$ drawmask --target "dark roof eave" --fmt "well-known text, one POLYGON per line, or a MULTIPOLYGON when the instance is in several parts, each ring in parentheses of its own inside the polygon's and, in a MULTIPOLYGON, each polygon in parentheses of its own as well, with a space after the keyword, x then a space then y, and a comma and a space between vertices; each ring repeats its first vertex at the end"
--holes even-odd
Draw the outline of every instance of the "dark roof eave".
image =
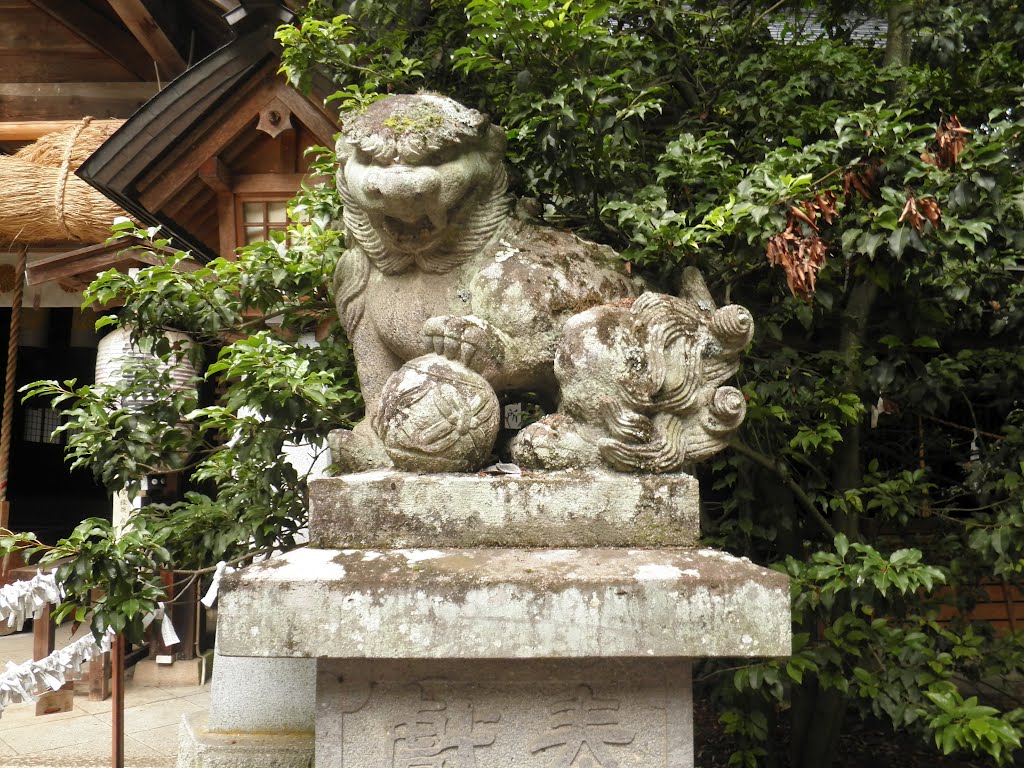
POLYGON ((196 259, 206 262, 217 256, 183 225, 167 216, 145 209, 137 199, 137 181, 176 144, 178 138, 200 122, 235 92, 236 87, 278 53, 270 28, 265 25, 252 25, 245 33, 218 49, 182 74, 147 102, 80 166, 75 174, 147 226, 161 226, 163 233, 172 239, 180 249, 190 251, 196 259))

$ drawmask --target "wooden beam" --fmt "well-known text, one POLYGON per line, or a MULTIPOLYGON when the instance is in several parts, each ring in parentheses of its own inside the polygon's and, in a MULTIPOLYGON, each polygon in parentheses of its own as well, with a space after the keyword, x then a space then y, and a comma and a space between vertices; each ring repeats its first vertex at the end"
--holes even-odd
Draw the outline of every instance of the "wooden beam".
POLYGON ((42 120, 60 120, 69 119, 80 120, 82 115, 91 115, 98 119, 109 118, 127 118, 158 91, 156 82, 22 82, 18 83, 0 83, 0 121, 13 121, 22 122, 42 120))
POLYGON ((334 136, 339 130, 338 125, 296 90, 288 86, 282 86, 279 93, 279 97, 291 110, 294 115, 314 134, 320 144, 326 146, 333 146, 334 136))
MULTIPOLYGON (((112 268, 126 261, 131 261, 133 266, 143 266, 163 263, 163 256, 177 253, 173 249, 148 247, 141 251, 131 247, 146 244, 126 235, 111 242, 50 255, 33 261, 27 266, 26 283, 31 286, 53 281, 76 280, 85 275, 90 283, 98 271, 112 268)), ((193 271, 199 268, 199 264, 188 259, 178 262, 177 268, 183 271, 193 271)))
POLYGON ((159 67, 161 79, 172 79, 183 72, 187 67, 187 63, 172 43, 141 0, 108 0, 112 8, 159 67))
POLYGON ((230 171, 219 157, 214 156, 205 161, 200 168, 198 174, 199 178, 218 194, 231 194, 234 183, 230 171))
MULTIPOLYGON (((81 124, 81 120, 41 120, 39 121, 5 122, 0 122, 0 141, 33 141, 47 134, 73 128, 81 124)), ((99 126, 109 123, 120 123, 120 121, 104 121, 94 120, 90 125, 99 126)))
POLYGON ((285 194, 293 197, 298 191, 304 178, 302 173, 267 173, 263 174, 242 174, 235 176, 233 190, 236 195, 285 194))
POLYGON ((152 60, 132 35, 83 2, 63 0, 29 0, 35 7, 42 11, 118 63, 140 80, 149 81, 153 76, 152 60))

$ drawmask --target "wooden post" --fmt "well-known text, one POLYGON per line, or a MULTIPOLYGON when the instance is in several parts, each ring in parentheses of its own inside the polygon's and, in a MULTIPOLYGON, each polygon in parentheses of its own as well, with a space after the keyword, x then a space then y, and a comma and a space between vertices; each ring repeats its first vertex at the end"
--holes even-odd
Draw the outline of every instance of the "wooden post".
MULTIPOLYGON (((55 648, 55 626, 52 620, 52 605, 46 604, 41 609, 41 615, 33 623, 33 641, 32 656, 33 660, 41 660, 51 654, 55 648)), ((71 711, 74 706, 74 682, 67 682, 61 689, 44 693, 36 700, 35 711, 36 716, 71 711)), ((8 573, 15 580, 29 580, 40 570, 37 566, 22 566, 8 573)), ((57 566, 53 564, 48 570, 55 571, 57 566)))
MULTIPOLYGON (((172 665, 176 657, 176 651, 174 647, 165 645, 161 633, 161 625, 155 621, 150 627, 151 655, 158 665, 172 665)), ((173 602, 175 597, 174 582, 174 572, 169 569, 161 569, 160 576, 165 592, 165 620, 173 622, 175 604, 173 602)))
POLYGON ((112 665, 112 691, 113 695, 112 708, 112 768, 125 768, 124 744, 125 727, 124 714, 125 655, 125 638, 120 634, 115 637, 111 647, 112 665))
MULTIPOLYGON (((96 655, 88 664, 88 684, 89 688, 88 697, 90 701, 104 701, 112 695, 111 679, 116 673, 111 670, 111 652, 96 655)), ((103 595, 102 591, 94 589, 90 593, 90 599, 94 603, 103 595)))
MULTIPOLYGON (((55 649, 55 626, 51 618, 52 605, 47 604, 42 609, 41 616, 33 622, 33 660, 39 660, 45 658, 55 649)), ((73 708, 73 682, 67 682, 60 690, 47 692, 38 698, 35 705, 35 712, 36 716, 64 712, 70 712, 73 708)))

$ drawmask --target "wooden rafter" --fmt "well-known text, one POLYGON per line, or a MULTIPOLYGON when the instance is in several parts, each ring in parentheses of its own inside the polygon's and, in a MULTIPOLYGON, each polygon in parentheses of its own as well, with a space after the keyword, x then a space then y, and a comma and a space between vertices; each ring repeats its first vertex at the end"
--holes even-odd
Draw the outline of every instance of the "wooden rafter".
POLYGON ((29 0, 35 7, 45 13, 122 66, 140 80, 151 80, 153 76, 152 59, 132 35, 84 3, 73 0, 29 0))
POLYGON ((169 80, 182 73, 188 67, 186 62, 141 0, 108 0, 112 8, 159 67, 161 78, 169 80))

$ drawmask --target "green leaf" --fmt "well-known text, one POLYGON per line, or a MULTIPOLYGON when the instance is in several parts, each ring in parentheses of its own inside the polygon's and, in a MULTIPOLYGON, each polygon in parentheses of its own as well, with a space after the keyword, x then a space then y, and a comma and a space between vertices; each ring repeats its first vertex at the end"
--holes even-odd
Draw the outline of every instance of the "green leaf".
POLYGON ((890 252, 897 260, 901 258, 911 238, 911 229, 906 226, 900 226, 892 232, 888 238, 887 244, 890 252))

